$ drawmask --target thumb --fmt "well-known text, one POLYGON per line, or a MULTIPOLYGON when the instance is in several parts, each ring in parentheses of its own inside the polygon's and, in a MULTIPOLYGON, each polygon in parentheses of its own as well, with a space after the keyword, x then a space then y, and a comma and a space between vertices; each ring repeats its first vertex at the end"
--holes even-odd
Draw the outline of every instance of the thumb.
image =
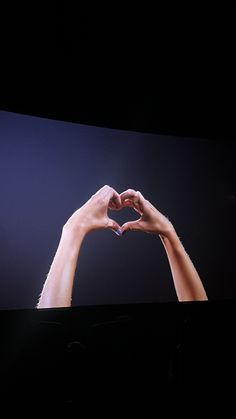
POLYGON ((123 233, 130 230, 141 230, 141 227, 139 221, 141 220, 135 220, 137 221, 132 221, 124 223, 121 228, 122 233, 123 233))
POLYGON ((107 228, 111 228, 112 230, 120 232, 121 231, 121 227, 120 226, 117 222, 109 218, 108 217, 107 228))

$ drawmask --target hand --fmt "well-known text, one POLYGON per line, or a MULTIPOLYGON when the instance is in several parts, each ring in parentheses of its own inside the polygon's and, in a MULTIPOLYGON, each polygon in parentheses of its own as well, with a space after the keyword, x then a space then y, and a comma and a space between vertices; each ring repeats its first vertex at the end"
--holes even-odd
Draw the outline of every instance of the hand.
POLYGON ((99 190, 80 208, 73 214, 67 222, 65 226, 68 229, 79 230, 86 234, 94 230, 100 229, 104 229, 108 228, 114 230, 117 234, 121 233, 121 228, 117 222, 109 218, 107 213, 108 209, 117 210, 122 208, 120 196, 114 189, 107 185, 105 185, 99 190))
POLYGON ((173 226, 169 220, 153 206, 150 202, 146 200, 140 192, 130 189, 129 189, 121 194, 120 195, 122 207, 130 207, 134 209, 141 217, 137 220, 127 222, 121 226, 122 233, 128 230, 138 230, 143 231, 149 233, 154 233, 162 235, 168 235, 169 232, 174 230, 173 226))

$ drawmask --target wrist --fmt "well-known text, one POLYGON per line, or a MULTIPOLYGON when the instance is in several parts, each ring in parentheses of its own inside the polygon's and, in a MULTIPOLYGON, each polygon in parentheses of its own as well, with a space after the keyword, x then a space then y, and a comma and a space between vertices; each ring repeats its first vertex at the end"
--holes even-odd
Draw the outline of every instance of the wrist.
POLYGON ((84 237, 88 232, 88 226, 86 222, 86 218, 81 215, 83 214, 79 214, 79 210, 77 210, 67 221, 64 226, 63 229, 67 234, 67 235, 74 236, 80 236, 84 237))
POLYGON ((71 223, 68 222, 63 226, 61 240, 66 243, 66 245, 76 252, 79 248, 84 238, 87 233, 86 229, 84 226, 76 225, 76 226, 71 223))
POLYGON ((166 234, 161 234, 159 235, 164 245, 168 247, 171 246, 172 250, 176 252, 178 254, 183 252, 183 246, 173 226, 169 230, 164 233, 166 234))
POLYGON ((158 230, 160 236, 164 238, 171 239, 175 236, 176 236, 176 233, 174 227, 170 221, 167 221, 160 230, 160 227, 158 230))

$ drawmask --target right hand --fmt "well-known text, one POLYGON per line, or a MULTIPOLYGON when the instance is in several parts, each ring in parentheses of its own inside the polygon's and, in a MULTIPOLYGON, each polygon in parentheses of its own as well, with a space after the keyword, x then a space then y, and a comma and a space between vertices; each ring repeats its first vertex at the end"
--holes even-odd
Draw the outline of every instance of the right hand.
POLYGON ((121 229, 123 233, 129 230, 136 230, 143 231, 148 233, 159 234, 165 236, 171 231, 174 230, 173 226, 169 220, 160 212, 147 200, 143 196, 139 191, 129 189, 120 194, 121 202, 123 207, 130 207, 139 213, 140 217, 138 220, 126 222, 126 223, 122 225, 121 229))
POLYGON ((65 225, 67 229, 79 231, 86 234, 94 230, 100 229, 104 229, 108 228, 118 232, 121 228, 117 222, 109 218, 107 212, 109 208, 113 210, 119 210, 121 207, 121 201, 120 196, 114 189, 107 185, 105 185, 100 189, 81 207, 72 215, 65 225))

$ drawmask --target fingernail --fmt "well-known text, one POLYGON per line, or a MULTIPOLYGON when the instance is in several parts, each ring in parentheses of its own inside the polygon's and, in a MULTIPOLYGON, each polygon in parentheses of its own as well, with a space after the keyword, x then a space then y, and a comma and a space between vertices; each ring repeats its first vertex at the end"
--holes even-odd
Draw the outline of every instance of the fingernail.
POLYGON ((122 236, 122 230, 120 229, 116 229, 118 230, 114 230, 114 231, 118 236, 122 236))

